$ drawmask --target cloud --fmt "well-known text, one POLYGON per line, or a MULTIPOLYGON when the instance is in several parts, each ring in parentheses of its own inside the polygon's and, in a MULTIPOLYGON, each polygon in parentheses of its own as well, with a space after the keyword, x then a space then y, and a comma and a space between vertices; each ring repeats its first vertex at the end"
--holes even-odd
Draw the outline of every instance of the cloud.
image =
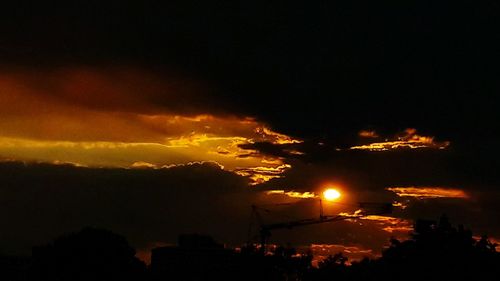
POLYGON ((138 161, 136 162, 135 162, 129 167, 134 168, 157 168, 157 166, 153 164, 146 162, 142 161, 138 161))
POLYGON ((320 262, 329 256, 332 255, 332 256, 338 253, 341 253, 345 256, 349 258, 348 264, 354 261, 359 261, 366 257, 371 259, 375 258, 379 256, 371 249, 366 249, 359 245, 351 245, 351 246, 331 244, 311 244, 311 250, 314 256, 314 260, 312 262, 313 266, 317 266, 319 262, 320 262))
POLYGON ((268 125, 249 117, 231 114, 211 105, 220 101, 206 99, 201 82, 174 73, 155 73, 138 68, 126 67, 112 67, 102 68, 79 67, 68 68, 60 67, 40 72, 24 68, 0 69, 0 159, 54 163, 59 162, 94 167, 137 167, 139 163, 147 163, 150 168, 201 161, 213 161, 232 171, 237 171, 240 175, 251 178, 255 185, 279 176, 291 165, 284 162, 284 158, 265 155, 247 146, 256 142, 281 145, 302 143, 298 139, 273 131, 268 125))
MULTIPOLYGON (((4 253, 28 253, 33 245, 42 244, 63 233, 77 230, 84 226, 102 227, 125 235, 136 248, 145 249, 154 243, 174 243, 180 233, 206 233, 218 240, 233 245, 239 245, 246 241, 251 204, 270 206, 280 201, 253 188, 248 188, 248 180, 225 170, 215 163, 197 163, 153 169, 149 168, 92 168, 61 164, 2 162, 0 166, 0 218, 8 226, 0 234, 0 247, 4 253)), ((358 243, 378 249, 387 241, 388 235, 377 226, 360 226, 354 223, 342 223, 325 226, 297 229, 291 232, 273 232, 273 241, 279 243, 289 241, 297 245, 306 245, 310 243, 349 244, 358 243), (370 238, 364 234, 370 228, 370 238)), ((317 217, 316 203, 312 201, 284 206, 286 217, 317 217)), ((283 220, 266 212, 262 219, 270 222, 270 218, 283 220)), ((325 206, 325 211, 331 212, 331 206, 325 206)), ((281 196, 294 200, 299 199, 291 197, 281 196)), ((140 162, 139 166, 148 165, 140 162)))
POLYGON ((374 215, 370 215, 368 216, 360 218, 363 220, 377 221, 384 231, 391 233, 397 232, 401 232, 405 234, 409 234, 413 229, 413 221, 409 220, 387 216, 374 215))
POLYGON ((162 143, 150 142, 124 142, 94 141, 90 142, 72 141, 35 140, 29 139, 0 137, 0 158, 24 161, 55 163, 74 163, 75 165, 95 167, 120 167, 125 168, 129 167, 136 168, 142 163, 141 167, 145 168, 145 162, 150 168, 182 164, 197 161, 211 161, 219 163, 221 166, 238 174, 252 179, 254 184, 261 183, 280 176, 287 169, 291 167, 280 158, 263 155, 251 150, 241 148, 239 144, 253 142, 252 138, 240 136, 225 137, 202 134, 193 134, 189 136, 171 137, 162 143))
POLYGON ((156 169, 123 169, 111 168, 101 169, 76 167, 69 165, 35 164, 25 164, 17 162, 0 163, 0 217, 8 227, 2 230, 0 247, 3 252, 30 252, 31 246, 43 243, 65 232, 75 231, 84 226, 93 226, 106 228, 124 234, 135 246, 140 247, 155 241, 174 242, 179 233, 201 232, 213 235, 221 241, 229 243, 239 243, 245 240, 244 230, 248 223, 249 204, 255 195, 247 188, 247 180, 230 172, 222 170, 218 165, 211 163, 200 163, 156 169))
POLYGON ((51 113, 56 106, 76 107, 92 111, 109 111, 151 114, 168 111, 184 115, 194 115, 203 113, 205 108, 215 101, 206 100, 201 94, 205 93, 209 85, 185 75, 171 71, 157 72, 150 71, 144 68, 121 66, 93 67, 77 66, 44 68, 44 69, 12 67, 1 67, 0 72, 0 84, 2 91, 2 99, 12 102, 13 108, 4 113, 17 113, 20 101, 27 101, 25 106, 33 111, 51 113), (55 105, 50 108, 37 108, 36 105, 42 103, 55 105), (174 99, 177 103, 171 103, 174 99))
POLYGON ((210 150, 223 146, 231 147, 233 140, 222 139, 200 140, 201 144, 195 145, 187 145, 180 147, 157 143, 90 142, 57 141, 35 140, 0 137, 0 155, 4 158, 26 161, 43 162, 54 163, 52 162, 75 163, 85 166, 98 167, 132 167, 136 164, 142 162, 161 167, 167 165, 188 163, 195 161, 216 161, 230 169, 240 166, 246 166, 263 165, 258 156, 243 158, 231 158, 230 156, 218 154, 210 150))
POLYGON ((379 136, 375 131, 371 130, 362 130, 361 131, 360 130, 358 134, 360 137, 367 138, 378 138, 379 136))
MULTIPOLYGON (((411 229, 413 221, 420 218, 435 219, 445 212, 457 223, 461 223, 481 232, 496 234, 500 229, 494 226, 494 219, 499 215, 493 200, 497 193, 498 179, 492 175, 485 177, 476 173, 483 171, 472 168, 478 160, 455 147, 444 149, 427 148, 423 149, 394 149, 383 152, 369 150, 341 149, 334 143, 324 140, 319 144, 309 139, 293 148, 302 151, 303 155, 287 155, 284 151, 284 146, 274 145, 265 145, 253 146, 262 153, 283 157, 293 166, 283 173, 282 176, 257 186, 259 190, 265 191, 282 190, 283 195, 290 192, 321 194, 328 185, 336 185, 342 190, 342 197, 337 208, 329 207, 332 214, 351 213, 357 210, 357 202, 383 202, 392 203, 395 207, 390 219, 399 223, 394 225, 390 220, 382 221, 380 217, 356 221, 391 235, 406 235, 411 229)), ((407 140, 415 139, 416 132, 412 130, 400 134, 407 140)), ((280 196, 273 196, 279 203, 296 202, 290 199, 301 200, 299 198, 291 198, 287 201, 280 196)), ((422 142, 431 143, 431 137, 422 142)), ((432 143, 442 143, 436 141, 432 138, 432 143)), ((310 217, 318 215, 310 212, 310 217)))
POLYGON ((269 190, 271 191, 267 191, 266 194, 271 195, 284 195, 293 198, 299 198, 306 199, 315 198, 319 197, 313 192, 298 192, 294 191, 276 190, 269 190))
MULTIPOLYGON (((438 142, 434 141, 434 137, 425 136, 421 136, 416 133, 416 129, 408 128, 403 132, 399 134, 393 139, 387 139, 382 142, 376 142, 362 145, 354 146, 350 147, 350 149, 357 150, 382 151, 386 151, 398 149, 419 149, 423 148, 442 149, 446 149, 450 145, 449 141, 438 142)), ((359 136, 366 138, 374 138, 378 137, 374 131, 360 131, 359 136)))
POLYGON ((211 100, 206 93, 208 85, 199 86, 200 82, 179 74, 161 72, 161 74, 135 67, 74 67, 49 68, 42 71, 25 68, 0 69, 0 125, 2 136, 50 140, 83 141, 159 142, 171 136, 176 137, 189 135, 193 132, 222 136, 238 136, 250 134, 262 141, 296 142, 291 138, 273 131, 264 124, 260 123, 249 117, 226 111, 221 105, 225 101, 215 98, 211 100))
MULTIPOLYGON (((343 185, 348 203, 366 198, 391 202, 396 199, 406 206, 404 217, 432 216, 444 210, 487 231, 487 225, 496 225, 498 189, 498 112, 495 91, 496 79, 491 77, 489 63, 492 52, 487 51, 452 71, 442 70, 458 61, 451 55, 440 56, 437 64, 433 52, 424 51, 421 38, 403 28, 390 38, 404 38, 415 44, 406 44, 424 53, 401 48, 388 58, 380 47, 392 45, 390 40, 380 42, 380 26, 360 24, 374 12, 345 13, 320 32, 310 32, 309 28, 322 21, 321 17, 284 16, 276 28, 266 29, 271 44, 257 44, 264 22, 275 22, 274 7, 262 14, 251 10, 207 5, 187 15, 183 5, 170 8, 115 6, 104 7, 107 12, 90 18, 77 7, 55 11, 46 7, 14 24, 9 16, 3 18, 7 29, 2 47, 4 60, 37 67, 22 69, 4 65, 0 72, 0 135, 3 145, 0 156, 5 159, 53 163, 64 169, 66 164, 109 167, 91 171, 113 174, 123 170, 140 173, 165 171, 162 167, 174 167, 196 162, 215 161, 226 169, 216 172, 245 171, 254 181, 256 190, 279 190, 299 192, 318 192, 325 182, 337 182, 343 185), (385 187, 459 186, 472 200, 438 199, 405 201, 385 187), (159 72, 116 64, 132 61, 143 63, 152 69, 177 65, 192 72, 164 69, 159 72), (70 60, 98 63, 100 67, 44 67, 48 65, 70 65, 70 60), (244 36, 233 36, 233 14, 243 12, 236 25, 250 31, 244 36), (346 35, 337 24, 351 21, 354 32, 346 35), (368 44, 352 44, 354 35, 363 34, 368 44), (428 65, 436 66, 441 78, 429 77, 428 65), (51 15, 52 25, 38 24, 47 14, 51 15), (291 165, 283 173, 267 171, 284 165, 291 165), (391 132, 414 126, 422 131, 409 130, 395 135, 391 132), (322 36, 332 30, 340 32, 334 36, 322 36), (313 55, 297 59, 297 52, 313 55), (359 93, 374 93, 359 100, 359 93), (449 96, 453 89, 465 94, 449 96), (325 71, 325 61, 330 66, 332 71, 325 71), (359 128, 376 128, 361 133, 359 128), (310 40, 296 40, 302 36, 310 40), (408 101, 409 96, 420 97, 408 101)), ((414 27, 416 13, 410 9, 402 9, 403 26, 414 27)), ((349 232, 351 226, 341 225, 343 231, 364 236, 359 230, 349 232)), ((471 38, 458 31, 460 43, 471 38)), ((332 233, 338 228, 313 228, 332 233)), ((461 44, 454 44, 462 55, 461 44)), ((294 15, 293 9, 284 14, 294 15)))
POLYGON ((303 141, 296 139, 293 138, 289 136, 275 132, 270 129, 266 127, 259 127, 255 129, 256 133, 262 136, 264 140, 271 140, 270 142, 274 144, 291 144, 302 143, 303 141))
POLYGON ((239 168, 233 171, 239 175, 249 177, 253 181, 251 185, 258 185, 273 179, 282 177, 282 175, 286 170, 291 168, 291 165, 287 164, 283 164, 278 166, 272 167, 259 167, 239 168))
MULTIPOLYGON (((174 243, 179 233, 204 233, 212 235, 218 240, 233 245, 246 242, 250 208, 252 204, 266 206, 270 211, 263 214, 262 219, 267 223, 307 218, 317 218, 319 214, 318 203, 314 198, 302 199, 313 196, 312 192, 297 189, 293 191, 282 189, 270 195, 260 187, 248 188, 248 179, 221 168, 216 162, 201 162, 150 168, 150 163, 137 163, 135 168, 100 168, 78 167, 67 164, 23 163, 12 161, 0 163, 0 219, 10 226, 0 234, 1 248, 8 253, 29 252, 31 246, 45 242, 62 233, 76 230, 85 225, 103 227, 126 235, 136 248, 147 249, 153 243, 174 243)), ((377 255, 391 236, 402 237, 406 236, 413 218, 437 218, 445 209, 455 222, 463 222, 476 229, 496 235, 489 224, 478 218, 473 209, 482 206, 488 210, 488 204, 467 201, 465 206, 456 202, 446 202, 442 197, 424 205, 412 202, 403 210, 398 209, 389 216, 370 216, 365 219, 273 231, 272 243, 290 242, 294 245, 325 244, 360 245, 365 250, 371 249, 377 255)), ((400 198, 391 192, 382 191, 383 195, 360 190, 355 191, 345 184, 341 204, 324 202, 324 212, 328 215, 355 211, 356 204, 350 204, 365 196, 374 200, 379 200, 386 195, 389 199, 400 198)))
POLYGON ((394 192, 400 197, 413 197, 419 199, 445 198, 455 198, 468 199, 469 197, 463 190, 457 189, 446 188, 436 187, 391 187, 386 189, 393 192, 394 192))
POLYGON ((360 209, 353 212, 342 212, 338 214, 342 216, 350 218, 346 221, 351 221, 362 220, 374 222, 383 230, 392 234, 396 234, 393 232, 400 232, 403 236, 407 236, 413 229, 413 223, 411 220, 394 217, 390 216, 382 215, 371 215, 359 216, 363 215, 364 211, 360 209))
MULTIPOLYGON (((359 241, 370 247, 380 247, 389 235, 400 234, 408 230, 408 222, 420 216, 433 216, 442 211, 454 213, 458 209, 466 210, 458 215, 465 222, 484 230, 488 219, 471 220, 478 207, 486 213, 492 213, 495 205, 486 200, 485 190, 494 188, 495 181, 488 177, 488 182, 473 173, 467 173, 468 165, 475 163, 474 157, 464 156, 450 147, 450 142, 418 133, 413 128, 385 138, 375 130, 360 131, 355 142, 343 143, 333 139, 301 139, 272 130, 270 125, 257 118, 233 114, 215 100, 210 100, 204 91, 204 82, 184 78, 180 75, 160 76, 140 69, 112 68, 105 69, 81 68, 54 69, 45 73, 16 70, 0 72, 0 157, 5 160, 22 161, 29 163, 52 163, 50 170, 55 167, 85 171, 101 185, 106 187, 104 173, 112 179, 111 186, 118 186, 117 182, 137 181, 137 176, 149 173, 157 179, 167 171, 209 170, 215 175, 225 174, 238 180, 238 186, 254 185, 251 195, 244 193, 236 195, 240 202, 273 204, 286 203, 315 205, 304 208, 289 207, 287 215, 294 217, 317 217, 317 207, 313 201, 327 184, 334 183, 342 188, 342 206, 325 206, 325 212, 332 214, 346 212, 360 201, 392 202, 396 200, 407 208, 396 211, 392 219, 401 221, 397 224, 377 218, 359 220, 354 223, 312 227, 310 231, 322 231, 312 234, 304 230, 290 236, 292 240, 302 243, 316 239, 320 241, 345 243, 359 241), (405 201, 411 192, 406 191, 406 197, 401 198, 386 187, 420 187, 461 186, 465 195, 478 200, 447 205, 445 200, 451 195, 437 192, 421 192, 415 198, 439 197, 424 207, 414 200, 405 201), (329 238, 322 233, 329 233, 332 228, 346 232, 329 238), (366 235, 365 231, 375 232, 379 242, 366 235), (124 175, 123 181, 110 175, 124 175)), ((110 217, 124 201, 111 201, 112 194, 119 195, 118 188, 112 187, 104 197, 108 203, 98 206, 110 217)), ((191 190, 202 199, 206 193, 214 194, 220 192, 217 181, 205 178, 206 182, 200 181, 195 185, 206 186, 213 190, 191 190)), ((152 197, 164 193, 144 188, 152 197)), ((49 193, 59 194, 60 190, 45 186, 49 193)), ((79 193, 89 192, 79 184, 75 184, 79 193)), ((229 237, 230 231, 221 226, 223 237, 229 237)), ((60 203, 52 203, 64 209, 73 207, 60 203)), ((276 239, 287 240, 287 236, 277 234, 276 239)), ((162 241, 161 237, 153 237, 147 241, 162 241)), ((157 182, 169 182, 168 177, 157 182)), ((183 187, 182 181, 173 183, 183 187)), ((146 199, 138 205, 146 205, 146 199)), ((58 229, 52 221, 52 229, 58 229)), ((63 182, 68 181, 52 175, 63 182)), ((57 186, 55 180, 48 181, 57 186)), ((161 209, 159 202, 155 208, 161 209)))

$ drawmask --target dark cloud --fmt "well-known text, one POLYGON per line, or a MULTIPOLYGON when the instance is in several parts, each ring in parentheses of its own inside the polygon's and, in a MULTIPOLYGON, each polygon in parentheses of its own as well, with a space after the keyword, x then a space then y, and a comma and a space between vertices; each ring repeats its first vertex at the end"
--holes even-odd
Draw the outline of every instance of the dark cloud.
MULTIPOLYGON (((199 105, 208 104, 203 109, 255 116, 271 123, 276 130, 295 136, 343 138, 367 127, 393 132, 409 127, 416 127, 432 135, 437 135, 476 149, 476 138, 492 142, 491 134, 499 132, 493 121, 499 118, 496 109, 498 84, 495 75, 498 20, 493 16, 498 9, 491 1, 446 1, 438 3, 411 1, 396 5, 385 3, 367 3, 363 5, 348 3, 309 3, 298 6, 272 3, 250 5, 242 1, 219 3, 141 1, 91 2, 53 6, 45 4, 7 5, 2 10, 2 28, 1 57, 4 64, 25 65, 44 71, 44 66, 77 65, 138 65, 168 77, 168 71, 196 80, 209 81, 211 90, 199 95, 199 105)), ((159 96, 153 100, 159 104, 172 104, 171 99, 159 96)), ((182 98, 176 105, 185 104, 182 98)))
MULTIPOLYGON (((367 201, 372 202, 402 202, 408 207, 403 210, 397 208, 393 216, 411 220, 420 218, 433 219, 446 212, 456 223, 463 223, 481 232, 498 235, 500 229, 494 226, 499 216, 498 209, 493 202, 497 201, 499 194, 498 189, 499 183, 496 175, 491 168, 480 171, 476 168, 481 165, 480 159, 471 158, 469 154, 453 149, 433 149, 429 148, 411 149, 400 149, 392 151, 372 151, 340 150, 326 144, 316 146, 305 143, 299 148, 305 155, 294 155, 286 160, 293 167, 283 173, 281 177, 262 184, 257 187, 263 190, 274 190, 313 191, 320 195, 326 186, 337 186, 345 193, 342 202, 350 204, 367 201), (453 198, 419 199, 398 196, 393 192, 387 190, 388 187, 434 187, 446 189, 456 189, 464 192, 468 198, 453 198)), ((268 153, 274 150, 266 149, 262 153, 268 153)))
MULTIPOLYGON (((212 98, 210 94, 216 90, 216 86, 208 80, 191 76, 179 70, 165 68, 161 70, 155 70, 141 66, 124 64, 116 65, 80 65, 48 66, 40 68, 28 65, 17 66, 5 65, 0 65, 0 83, 5 100, 15 105, 15 101, 23 101, 29 107, 30 103, 41 102, 63 106, 80 108, 100 112, 120 112, 146 114, 160 114, 165 112, 184 115, 215 114, 220 116, 239 115, 228 111, 228 106, 221 106, 228 102, 212 98)), ((19 108, 15 107, 4 113, 19 112, 19 108)), ((46 114, 51 109, 44 109, 46 114)))
MULTIPOLYGON (((367 149, 350 149, 356 144, 364 144, 357 140, 353 139, 350 145, 342 146, 335 140, 324 140, 320 142, 308 140, 302 143, 290 144, 274 144, 267 142, 259 142, 242 145, 245 149, 255 150, 259 154, 283 158, 292 165, 292 169, 288 170, 283 177, 267 184, 278 184, 293 186, 302 186, 306 189, 317 185, 322 181, 337 179, 352 183, 363 189, 382 189, 390 185, 414 185, 465 186, 473 190, 495 190, 500 183, 495 171, 499 161, 494 157, 500 153, 499 149, 495 146, 486 147, 487 143, 482 145, 483 152, 479 154, 472 148, 467 150, 453 142, 441 141, 435 141, 426 146, 412 148, 402 146, 382 151, 374 151, 367 149), (449 146, 437 146, 444 143, 449 146), (290 153, 295 151, 300 153, 290 153)), ((384 139, 390 143, 391 139, 384 139)))
MULTIPOLYGON (((495 161, 492 156, 499 153, 495 146, 486 148, 492 155, 479 157, 473 150, 465 150, 459 145, 449 143, 441 138, 420 136, 414 138, 416 142, 400 144, 408 140, 407 135, 403 134, 395 137, 387 137, 379 136, 375 139, 353 139, 352 145, 342 146, 337 141, 329 142, 306 141, 302 143, 284 145, 265 143, 256 143, 244 145, 246 149, 252 149, 262 154, 282 157, 292 166, 279 177, 255 187, 262 190, 277 190, 322 193, 327 186, 339 187, 343 194, 342 203, 347 204, 344 208, 353 210, 358 202, 398 202, 404 205, 404 209, 396 208, 392 216, 410 221, 407 225, 418 218, 434 219, 446 213, 457 223, 462 223, 482 233, 498 236, 500 229, 494 226, 500 214, 494 202, 499 198, 499 180, 494 168, 499 166, 487 161, 495 161), (407 187, 419 189, 429 197, 402 197, 387 189, 391 187, 407 187), (369 147, 370 143, 383 143, 384 150, 356 149, 363 144, 369 147), (302 152, 299 154, 289 154, 290 149, 302 152), (446 195, 450 192, 459 192, 455 195, 446 195), (353 144, 359 145, 353 150, 353 144)), ((401 224, 393 224, 397 228, 401 224)))
MULTIPOLYGON (((164 243, 175 243, 178 233, 203 233, 212 235, 220 241, 236 245, 246 242, 251 204, 256 203, 273 210, 262 214, 265 223, 295 219, 316 217, 318 213, 317 200, 300 200, 291 205, 274 205, 280 201, 254 188, 249 188, 247 179, 223 170, 219 166, 209 163, 185 165, 162 169, 99 169, 81 168, 68 165, 26 164, 15 162, 3 162, 0 166, 0 217, 5 225, 0 237, 0 250, 5 253, 29 253, 31 246, 45 243, 56 236, 88 226, 106 228, 126 236, 134 246, 142 250, 164 243)), ((307 245, 314 243, 357 245, 373 249, 376 254, 394 233, 385 232, 376 222, 367 221, 362 223, 346 222, 292 229, 274 230, 272 240, 275 244, 290 242, 296 245, 307 245)), ((330 213, 345 211, 354 211, 353 207, 327 205, 324 210, 330 213)))
POLYGON ((102 227, 124 234, 138 247, 144 247, 147 243, 162 242, 175 243, 177 235, 181 233, 208 233, 225 242, 244 242, 249 208, 249 202, 253 196, 247 187, 247 180, 210 163, 179 166, 166 169, 90 169, 63 165, 31 164, 27 165, 16 162, 0 164, 0 183, 1 218, 5 226, 1 232, 2 251, 27 252, 31 246, 45 242, 62 233, 77 230, 84 226, 102 227))

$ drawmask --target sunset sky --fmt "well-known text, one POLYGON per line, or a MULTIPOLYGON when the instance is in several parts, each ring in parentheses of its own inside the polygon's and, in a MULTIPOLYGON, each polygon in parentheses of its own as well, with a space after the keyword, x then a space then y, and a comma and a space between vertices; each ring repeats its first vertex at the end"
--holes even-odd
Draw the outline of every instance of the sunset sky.
POLYGON ((475 234, 500 238, 500 215, 498 75, 499 41, 494 9, 469 3, 416 1, 393 4, 378 2, 360 6, 355 3, 257 4, 250 2, 164 4, 160 1, 101 3, 86 2, 81 4, 13 6, 0 10, 0 219, 0 253, 30 253, 31 246, 44 243, 58 235, 90 225, 110 229, 127 237, 140 252, 158 245, 174 243, 180 233, 201 233, 211 235, 218 241, 236 246, 246 241, 252 203, 273 210, 265 219, 270 222, 316 217, 325 188, 336 188, 341 196, 336 200, 323 202, 326 214, 353 214, 361 201, 393 203, 393 214, 272 232, 271 242, 316 247, 319 254, 330 249, 346 251, 356 257, 377 255, 392 237, 407 237, 415 218, 436 219, 445 212, 452 222, 472 228, 475 234))

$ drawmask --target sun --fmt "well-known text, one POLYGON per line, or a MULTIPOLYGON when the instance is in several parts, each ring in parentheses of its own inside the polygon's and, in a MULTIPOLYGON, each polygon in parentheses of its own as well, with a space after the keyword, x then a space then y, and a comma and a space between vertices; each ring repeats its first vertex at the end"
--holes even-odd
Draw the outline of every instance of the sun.
POLYGON ((329 201, 332 201, 338 199, 341 195, 339 191, 335 189, 331 188, 327 189, 323 192, 323 194, 324 198, 329 201))

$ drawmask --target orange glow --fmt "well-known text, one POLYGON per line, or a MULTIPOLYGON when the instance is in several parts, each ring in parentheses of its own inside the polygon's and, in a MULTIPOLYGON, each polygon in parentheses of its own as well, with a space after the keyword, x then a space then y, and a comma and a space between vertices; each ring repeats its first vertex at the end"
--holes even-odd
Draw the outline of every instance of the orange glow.
POLYGON ((285 163, 280 159, 262 155, 252 150, 240 148, 238 144, 251 143, 252 139, 244 137, 221 137, 205 135, 193 135, 188 137, 169 138, 162 143, 148 142, 76 141, 41 140, 32 139, 0 137, 0 160, 15 160, 29 162, 64 163, 72 163, 77 166, 98 167, 143 168, 162 168, 167 166, 184 164, 194 162, 216 162, 221 166, 242 176, 249 177, 253 185, 259 184, 278 177, 292 166, 285 163))
MULTIPOLYGON (((287 145, 303 142, 273 130, 269 126, 252 118, 223 114, 217 115, 209 114, 203 110, 210 107, 203 105, 195 108, 178 106, 193 101, 198 105, 199 95, 204 87, 195 81, 172 74, 164 78, 142 69, 122 68, 105 68, 60 68, 41 73, 25 69, 7 70, 0 68, 0 160, 11 160, 28 162, 71 163, 75 165, 93 167, 148 168, 160 168, 196 162, 214 162, 228 170, 249 178, 254 185, 276 178, 291 166, 281 158, 262 154, 255 150, 242 147, 257 142, 268 142, 275 145, 287 145)), ((294 155, 301 152, 289 148, 294 155)))
POLYGON ((393 207, 395 207, 403 209, 403 210, 407 208, 408 207, 407 205, 403 203, 398 201, 394 201, 392 204, 393 207))
POLYGON ((308 199, 311 198, 315 198, 318 196, 313 192, 301 192, 291 191, 285 192, 285 190, 271 190, 266 192, 267 195, 285 195, 289 197, 296 198, 308 199))
MULTIPOLYGON (((498 253, 500 250, 500 239, 493 237, 489 236, 487 237, 490 242, 495 245, 496 245, 495 248, 498 253)), ((483 237, 479 236, 473 236, 473 240, 474 238, 477 242, 478 241, 483 237)))
POLYGON ((399 218, 392 217, 388 216, 373 215, 369 215, 369 216, 362 217, 361 219, 366 220, 376 221, 381 226, 384 231, 392 233, 395 232, 409 232, 413 230, 413 227, 411 221, 399 218))
POLYGON ((470 197, 462 190, 458 189, 453 189, 437 187, 393 187, 391 188, 387 188, 387 190, 394 192, 400 197, 413 197, 419 199, 446 198, 461 198, 465 199, 470 197))
MULTIPOLYGON (((356 218, 360 220, 369 221, 375 222, 383 230, 390 233, 396 232, 407 233, 414 229, 411 221, 405 219, 387 216, 377 215, 369 215, 358 217, 363 214, 363 210, 359 209, 351 213, 347 212, 343 212, 338 215, 342 216, 356 218)), ((353 221, 350 218, 349 221, 353 221)))
POLYGON ((286 135, 278 133, 273 131, 267 127, 263 126, 262 126, 255 129, 255 133, 262 136, 262 138, 267 140, 271 139, 273 143, 280 144, 291 144, 302 143, 303 141, 296 139, 294 139, 286 135))
MULTIPOLYGON (((60 68, 41 73, 24 69, 8 70, 0 69, 0 156, 0 160, 54 163, 70 163, 80 166, 154 169, 196 162, 214 162, 228 170, 249 178, 253 186, 277 178, 291 166, 281 158, 262 154, 255 150, 242 147, 257 142, 268 142, 275 145, 285 145, 301 143, 302 141, 272 130, 269 126, 252 118, 224 114, 214 115, 203 111, 206 107, 187 108, 176 106, 191 101, 197 102, 203 87, 195 81, 172 74, 167 77, 161 77, 142 69, 121 68, 60 68), (154 100, 164 101, 159 103, 154 100)), ((289 148, 293 155, 302 152, 289 148)))
POLYGON ((311 248, 313 255, 312 265, 315 267, 318 267, 318 263, 326 258, 331 255, 334 255, 340 252, 349 258, 346 264, 350 265, 354 261, 359 261, 366 257, 375 258, 380 255, 371 249, 362 248, 361 246, 351 245, 352 246, 333 244, 311 244, 310 250, 311 248))
POLYGON ((375 138, 379 137, 377 133, 374 131, 363 130, 358 133, 358 134, 360 137, 369 138, 375 138))
MULTIPOLYGON (((388 139, 384 142, 380 142, 372 143, 364 145, 354 146, 350 147, 351 150, 358 150, 381 151, 386 151, 400 149, 412 149, 425 148, 442 149, 446 149, 450 145, 450 141, 436 142, 433 137, 425 136, 421 136, 416 134, 416 129, 408 128, 404 132, 400 134, 395 138, 391 140, 388 139)), ((368 133, 364 131, 362 135, 360 131, 360 136, 365 137, 369 137, 368 133)))
POLYGON ((346 212, 342 212, 338 214, 345 217, 357 217, 363 213, 364 212, 360 209, 357 210, 352 213, 346 212))
POLYGON ((257 167, 239 168, 233 171, 237 174, 242 176, 249 177, 252 181, 251 185, 255 185, 260 184, 275 178, 281 178, 281 174, 282 174, 287 170, 291 168, 291 165, 287 164, 283 164, 278 166, 272 167, 263 167, 265 166, 257 167))
POLYGON ((332 188, 328 188, 323 192, 323 196, 326 200, 331 201, 333 201, 339 198, 340 198, 341 194, 340 193, 337 189, 332 188))

